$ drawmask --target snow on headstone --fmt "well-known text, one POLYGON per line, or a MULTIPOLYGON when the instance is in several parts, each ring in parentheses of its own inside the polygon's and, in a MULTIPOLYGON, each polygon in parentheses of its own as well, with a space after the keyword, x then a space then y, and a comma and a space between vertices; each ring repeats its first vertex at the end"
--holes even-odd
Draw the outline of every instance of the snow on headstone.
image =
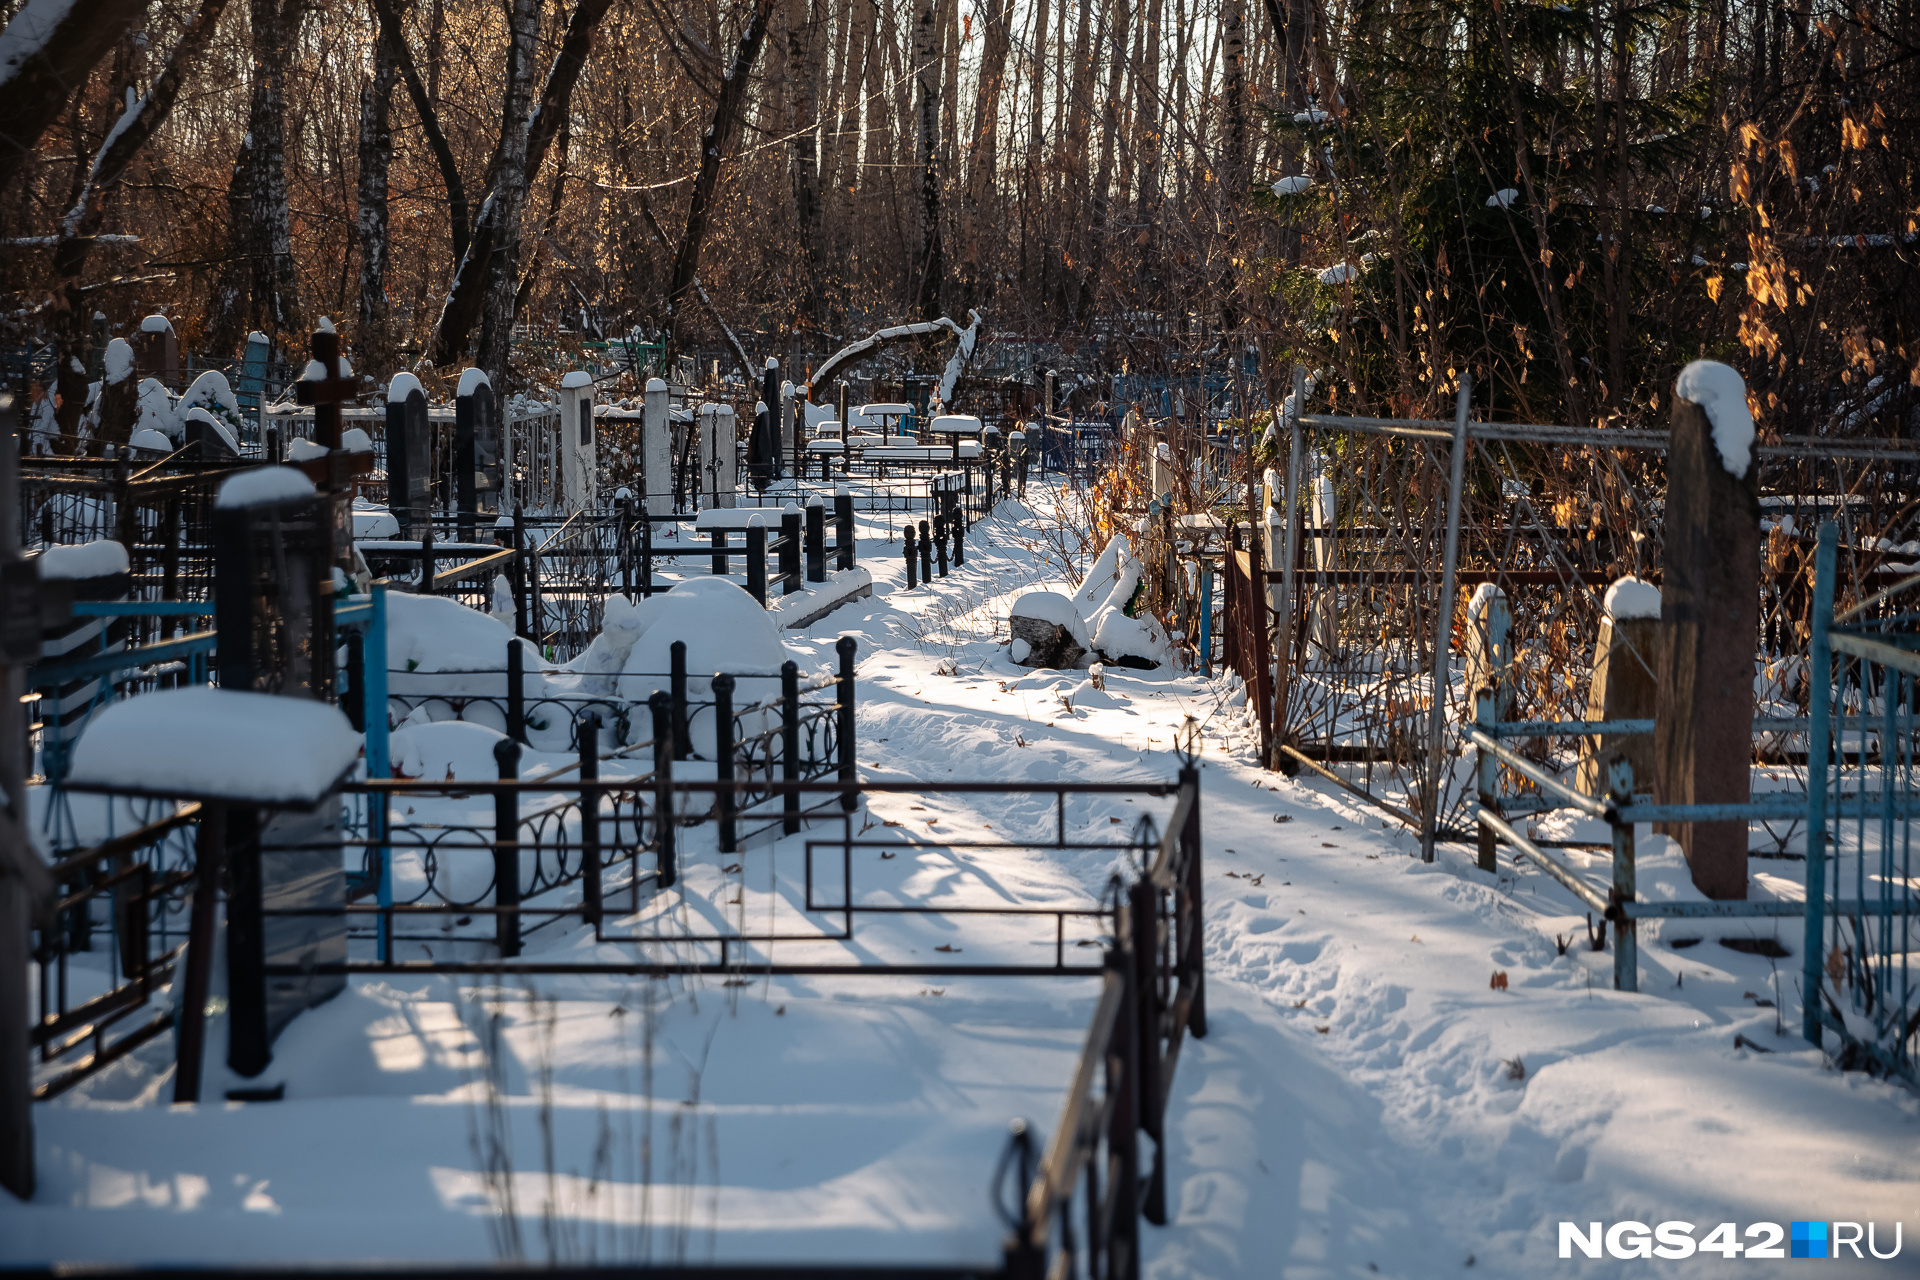
POLYGON ((317 802, 354 765, 363 740, 337 706, 315 700, 201 686, 151 692, 112 704, 96 715, 74 748, 69 783, 119 787, 158 794, 272 804, 303 804, 317 802))
POLYGON ((226 509, 266 505, 313 496, 316 491, 311 480, 299 471, 289 466, 268 466, 249 469, 233 474, 223 481, 216 495, 216 507, 226 509))
POLYGON ((1755 427, 1747 399, 1746 386, 1740 374, 1723 363, 1698 359, 1684 367, 1675 382, 1675 395, 1702 407, 1711 425, 1713 440, 1723 466, 1737 479, 1745 477, 1751 465, 1755 427))
POLYGON ((37 558, 38 576, 43 580, 78 580, 107 577, 130 572, 130 560, 125 546, 116 541, 103 539, 79 544, 47 546, 37 558))
POLYGON ((1305 175, 1289 175, 1276 180, 1271 186, 1271 190, 1274 195, 1280 197, 1295 195, 1305 191, 1311 186, 1311 178, 1305 175))
POLYGON ((1628 574, 1614 582, 1605 593, 1603 605, 1606 616, 1618 620, 1624 619, 1659 618, 1661 610, 1660 588, 1644 580, 1628 574))
MULTIPOLYGON (((1661 594, 1658 587, 1630 574, 1612 583, 1603 599, 1604 614, 1596 644, 1586 714, 1589 720, 1653 719, 1658 702, 1655 678, 1660 637, 1661 594)), ((1633 770, 1637 790, 1650 789, 1654 778, 1654 734, 1593 735, 1582 740, 1577 785, 1590 795, 1605 792, 1608 764, 1615 755, 1624 754, 1633 770)))

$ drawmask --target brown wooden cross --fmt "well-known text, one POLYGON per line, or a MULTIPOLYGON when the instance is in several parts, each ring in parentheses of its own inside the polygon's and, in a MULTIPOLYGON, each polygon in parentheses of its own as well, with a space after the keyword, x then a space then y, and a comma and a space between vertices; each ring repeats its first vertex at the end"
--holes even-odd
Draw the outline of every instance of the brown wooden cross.
POLYGON ((334 452, 341 448, 341 405, 357 397, 357 385, 352 379, 343 375, 340 358, 340 341, 337 332, 322 330, 312 334, 312 359, 323 367, 325 377, 315 380, 302 379, 295 384, 296 404, 313 407, 315 442, 334 452))

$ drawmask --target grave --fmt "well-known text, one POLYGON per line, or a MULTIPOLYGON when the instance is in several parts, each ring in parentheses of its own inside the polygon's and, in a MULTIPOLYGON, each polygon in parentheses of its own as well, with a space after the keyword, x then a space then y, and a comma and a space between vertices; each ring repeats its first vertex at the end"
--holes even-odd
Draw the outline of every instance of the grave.
POLYGON ((734 411, 730 405, 709 403, 701 406, 699 412, 699 479, 702 507, 731 507, 737 506, 737 432, 734 411))
POLYGON ((397 535, 402 540, 420 540, 432 514, 431 428, 425 391, 413 373, 399 372, 390 381, 387 398, 387 440, 388 508, 398 524, 397 535))
POLYGON ((152 377, 176 393, 182 390, 179 362, 178 338, 171 323, 165 315, 153 314, 143 319, 134 341, 135 370, 136 379, 152 377))
POLYGON ((454 446, 456 502, 460 518, 459 533, 463 541, 472 541, 476 535, 479 513, 498 513, 503 484, 503 443, 499 412, 487 374, 478 368, 467 368, 462 374, 457 388, 454 446))
POLYGON ((669 422, 670 392, 665 380, 650 377, 644 391, 641 448, 643 496, 647 515, 654 517, 669 516, 674 509, 673 459, 675 455, 675 427, 669 422))
POLYGON ((591 511, 597 506, 597 445, 595 436, 593 379, 587 372, 575 370, 563 375, 560 392, 560 455, 564 512, 591 511))

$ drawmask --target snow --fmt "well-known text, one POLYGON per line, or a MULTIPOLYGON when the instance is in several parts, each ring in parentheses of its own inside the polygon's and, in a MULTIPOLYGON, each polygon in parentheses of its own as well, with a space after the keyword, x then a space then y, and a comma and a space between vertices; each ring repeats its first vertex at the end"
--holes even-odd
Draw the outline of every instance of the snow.
MULTIPOLYGON (((505 671, 507 644, 514 638, 510 628, 498 620, 447 597, 388 592, 388 667, 395 681, 395 693, 401 692, 400 673, 438 673, 452 671, 505 671)), ((542 664, 529 653, 528 670, 537 670, 542 664)))
POLYGON ((150 314, 142 319, 139 331, 151 333, 173 333, 173 328, 168 318, 160 314, 150 314))
POLYGON ((341 434, 341 450, 346 453, 374 453, 374 445, 367 431, 358 427, 351 427, 343 430, 341 434))
POLYGON ((1318 124, 1323 123, 1329 119, 1328 113, 1322 109, 1315 107, 1311 107, 1305 111, 1297 113, 1293 116, 1294 124, 1318 124))
POLYGON ((664 380, 657 377, 649 378, 645 386, 645 392, 649 394, 668 391, 668 386, 664 380))
POLYGON ((182 417, 183 423, 200 423, 212 429, 230 453, 238 455, 240 451, 238 441, 227 425, 203 407, 195 406, 186 410, 182 417))
POLYGON ((110 340, 104 352, 104 377, 107 384, 118 385, 132 375, 134 368, 134 353, 131 345, 125 339, 116 337, 110 340))
POLYGON ((216 507, 224 509, 241 508, 291 501, 313 496, 315 492, 314 484, 301 472, 289 466, 266 466, 245 470, 232 475, 222 482, 216 497, 216 507))
POLYGON ((37 558, 38 576, 43 580, 76 580, 106 577, 129 572, 130 564, 127 549, 119 542, 104 539, 77 544, 47 546, 37 558))
MULTIPOLYGON (((1504 1280, 1771 1273, 1764 1267, 1595 1263, 1557 1258, 1558 1222, 1682 1219, 1702 1225, 1837 1217, 1880 1222, 1882 1243, 1920 1195, 1920 1099, 1864 1072, 1842 1072, 1798 1039, 1797 957, 1780 966, 1718 946, 1716 939, 1775 926, 1641 924, 1642 994, 1611 990, 1611 955, 1585 949, 1583 908, 1543 875, 1501 856, 1497 875, 1477 870, 1473 847, 1442 842, 1429 865, 1410 834, 1325 781, 1264 771, 1232 678, 1107 666, 1103 682, 1016 667, 999 638, 1014 601, 1033 590, 1080 596, 1035 529, 1075 520, 1039 482, 969 534, 967 565, 910 593, 883 515, 860 518, 875 596, 781 639, 804 671, 832 664, 841 634, 858 639, 858 773, 874 781, 1159 782, 1175 775, 1174 735, 1199 725, 1208 1036, 1187 1041, 1168 1087, 1168 1225, 1140 1227, 1146 1277, 1484 1276, 1504 1280)), ((624 1261, 671 1260, 676 1239, 703 1261, 989 1265, 1005 1232, 983 1190, 1016 1115, 1050 1137, 1093 1002, 1093 984, 1069 979, 761 977, 746 985, 549 975, 516 982, 400 974, 357 975, 339 998, 296 1019, 274 1048, 288 1098, 268 1106, 169 1107, 171 1049, 163 1037, 36 1112, 42 1190, 31 1204, 0 1196, 0 1265, 68 1260, 322 1264, 360 1259, 495 1262, 474 1085, 486 1019, 497 1012, 520 1225, 537 1264, 547 1223, 565 1247, 618 1239, 624 1261), (642 1022, 654 1028, 651 1087, 642 1092, 642 1022), (551 1133, 557 1174, 549 1184, 540 1152, 551 1133), (615 1164, 590 1182, 607 1135, 615 1164), (643 1133, 651 1139, 651 1177, 637 1168, 643 1133)), ((927 899, 1037 905, 1095 902, 1127 850, 959 847, 944 841, 1067 840, 1097 841, 1169 806, 1108 796, 1019 796, 871 795, 852 829, 904 843, 897 858, 857 862, 855 890, 879 904, 927 899)), ((709 825, 681 831, 683 881, 648 918, 629 918, 622 886, 610 935, 682 912, 702 926, 796 910, 806 840, 837 837, 837 823, 721 858, 709 825)), ((958 963, 1052 956, 1053 930, 999 931, 980 916, 863 919, 851 946, 780 943, 783 958, 934 960, 933 944, 959 947, 958 963)), ((492 777, 492 730, 422 719, 394 733, 394 760, 431 776, 492 777)), ((636 951, 565 921, 528 935, 529 960, 633 963, 636 951)), ((1678 846, 1638 830, 1638 881, 1650 901, 1694 896, 1678 846)), ((463 860, 451 833, 435 854, 456 889, 486 884, 487 851, 463 860)), ((1750 897, 1792 897, 1802 864, 1769 860, 1751 877, 1750 897)), ((492 800, 479 794, 410 818, 491 828, 492 800)), ((1537 819, 1543 837, 1604 840, 1605 824, 1537 819)), ((1115 546, 1089 596, 1104 605, 1132 558, 1115 546)), ((418 851, 395 850, 398 898, 422 883, 418 851)), ((1609 855, 1568 848, 1565 859, 1604 883, 1609 855)), ((569 761, 558 749, 522 760, 524 777, 569 761)), ((75 956, 75 974, 102 973, 110 955, 75 956)), ((697 608, 684 621, 710 632, 728 624, 697 608)), ((1100 931, 1068 923, 1067 948, 1100 931)), ((429 602, 390 594, 393 611, 429 602)), ((1797 951, 1797 920, 1778 932, 1797 951)))
POLYGON ((1340 263, 1319 272, 1318 277, 1319 282, 1326 285, 1335 285, 1347 283, 1357 278, 1359 274, 1358 268, 1352 263, 1340 263))
MULTIPOLYGON (((688 699, 696 702, 710 700, 713 675, 776 677, 788 656, 777 623, 743 588, 723 578, 695 577, 652 599, 656 608, 633 643, 617 686, 618 695, 630 703, 645 703, 654 691, 670 689, 671 644, 681 640, 687 645, 688 699)), ((702 758, 713 759, 716 739, 712 709, 703 709, 688 718, 693 748, 702 758)), ((779 689, 774 680, 739 680, 733 697, 736 708, 773 696, 779 689)))
POLYGON ((337 707, 309 699, 199 686, 148 693, 116 702, 95 714, 74 748, 69 783, 75 787, 116 785, 159 795, 265 803, 302 804, 316 801, 351 768, 360 755, 361 738, 337 707))
POLYGON ((1289 175, 1276 180, 1271 186, 1271 191, 1275 196, 1282 197, 1299 194, 1309 189, 1311 185, 1311 178, 1306 175, 1289 175))
POLYGON ((593 387, 593 376, 585 371, 577 370, 566 372, 560 383, 562 389, 571 389, 593 387))
POLYGON ((289 442, 286 452, 286 457, 289 462, 300 463, 326 457, 330 450, 316 441, 305 438, 296 438, 289 442))
POLYGON ((397 539, 399 532, 398 521, 387 508, 356 502, 352 511, 354 539, 397 539))
POLYGON ((164 385, 154 378, 142 378, 136 390, 137 426, 142 429, 158 431, 177 440, 181 433, 181 426, 175 412, 173 398, 164 385))
POLYGON ((171 453, 176 446, 175 442, 162 432, 149 428, 141 428, 131 432, 128 443, 133 448, 162 453, 171 453))
POLYGON ((459 380, 456 395, 463 397, 471 395, 478 388, 484 386, 490 388, 490 381, 484 371, 478 368, 470 367, 463 371, 459 380))
POLYGON ((20 71, 23 65, 42 50, 53 37, 57 28, 71 13, 76 0, 28 0, 0 32, 0 84, 4 84, 20 71))
POLYGON ((1497 598, 1505 599, 1504 592, 1494 583, 1481 583, 1476 589, 1469 602, 1466 614, 1468 625, 1471 626, 1479 620, 1493 600, 1497 598))
POLYGON ((1755 434, 1755 427, 1747 400, 1746 385, 1740 374, 1728 366, 1715 361, 1697 360, 1684 367, 1676 380, 1675 394, 1702 407, 1710 422, 1715 445, 1725 469, 1737 478, 1744 479, 1751 465, 1751 449, 1755 434))
POLYGON ((1502 188, 1487 198, 1485 203, 1487 208, 1510 208, 1520 195, 1516 188, 1502 188))
POLYGON ((1609 587, 1604 597, 1604 609, 1607 616, 1616 619, 1658 618, 1661 614, 1661 595, 1658 587, 1632 575, 1620 577, 1609 587))
POLYGON ((425 396, 424 390, 417 376, 409 372, 402 371, 393 376, 388 385, 387 399, 389 404, 404 403, 412 393, 418 392, 425 396))
POLYGON ((317 332, 327 333, 332 334, 337 332, 334 324, 329 317, 321 316, 316 327, 317 332))
POLYGON ((1008 616, 1028 618, 1066 628, 1083 648, 1088 644, 1089 636, 1084 619, 1072 599, 1052 591, 1032 591, 1022 595, 1012 605, 1008 616))

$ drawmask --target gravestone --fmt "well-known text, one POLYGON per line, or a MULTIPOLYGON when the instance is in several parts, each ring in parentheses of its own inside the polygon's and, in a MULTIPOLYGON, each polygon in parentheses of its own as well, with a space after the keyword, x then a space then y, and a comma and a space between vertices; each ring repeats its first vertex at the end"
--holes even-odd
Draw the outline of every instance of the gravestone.
MULTIPOLYGON (((332 495, 316 491, 301 473, 281 466, 239 473, 222 484, 213 515, 217 656, 221 688, 326 702, 333 692, 335 648, 332 603, 332 495)), ((267 964, 303 967, 346 961, 345 884, 339 806, 329 795, 309 812, 236 808, 228 816, 230 879, 228 903, 229 1067, 244 1077, 258 1076, 270 1063, 272 1041, 298 1012, 329 999, 345 987, 344 975, 265 974, 267 964), (314 909, 339 910, 338 915, 278 915, 314 909)))
POLYGON ((559 394, 560 414, 560 453, 563 507, 567 513, 594 509, 597 504, 597 447, 594 414, 594 392, 592 376, 583 371, 571 371, 563 376, 559 394))
MULTIPOLYGON (((1586 718, 1590 720, 1654 719, 1658 710, 1657 668, 1660 637, 1660 604, 1657 588, 1628 577, 1608 591, 1594 657, 1586 718)), ((1590 736, 1584 739, 1577 777, 1577 788, 1590 795, 1600 795, 1606 790, 1608 763, 1614 755, 1623 753, 1631 766, 1637 789, 1649 786, 1654 776, 1654 734, 1647 733, 1590 736)))
POLYGON ((136 362, 132 346, 125 339, 114 338, 107 344, 102 363, 102 381, 96 438, 102 444, 104 456, 115 456, 119 447, 128 443, 139 412, 135 371, 136 362))
POLYGON ((673 459, 674 453, 674 435, 669 419, 670 393, 666 381, 651 377, 646 384, 644 396, 641 445, 642 487, 646 511, 649 516, 663 517, 672 514, 674 507, 673 459))
POLYGON ((143 319, 134 341, 137 377, 152 377, 177 393, 182 390, 177 336, 168 318, 155 313, 143 319))
POLYGON ((730 405, 709 403, 700 407, 700 482, 704 507, 732 508, 737 505, 738 474, 736 415, 730 405))
MULTIPOLYGON (((1658 695, 1654 741, 1654 794, 1662 804, 1730 804, 1750 800, 1754 664, 1758 633, 1760 541, 1756 470, 1751 461, 1752 424, 1739 375, 1722 365, 1699 361, 1685 369, 1676 385, 1669 437, 1661 616, 1663 639, 1656 668, 1658 695)), ((1747 822, 1672 823, 1666 830, 1684 849, 1695 885, 1711 899, 1744 899, 1747 894, 1747 822)))
POLYGON ((502 441, 498 410, 488 378, 483 371, 472 367, 463 372, 458 386, 454 443, 456 502, 460 518, 459 533, 462 540, 471 541, 476 537, 478 512, 498 512, 502 485, 502 441))
POLYGON ((389 511, 396 519, 400 540, 419 540, 432 514, 431 427, 424 389, 412 373, 400 372, 391 379, 387 394, 386 443, 389 511))
POLYGON ((371 469, 371 454, 354 458, 342 452, 341 407, 357 398, 358 388, 342 358, 339 337, 329 321, 323 317, 311 340, 312 359, 294 386, 296 403, 313 408, 314 442, 329 451, 324 458, 312 460, 309 472, 330 502, 332 564, 351 572, 354 562, 351 505, 355 476, 371 469))
POLYGON ((255 331, 249 334, 243 357, 241 374, 235 400, 252 421, 257 440, 266 394, 266 375, 271 352, 271 343, 264 333, 255 331))

